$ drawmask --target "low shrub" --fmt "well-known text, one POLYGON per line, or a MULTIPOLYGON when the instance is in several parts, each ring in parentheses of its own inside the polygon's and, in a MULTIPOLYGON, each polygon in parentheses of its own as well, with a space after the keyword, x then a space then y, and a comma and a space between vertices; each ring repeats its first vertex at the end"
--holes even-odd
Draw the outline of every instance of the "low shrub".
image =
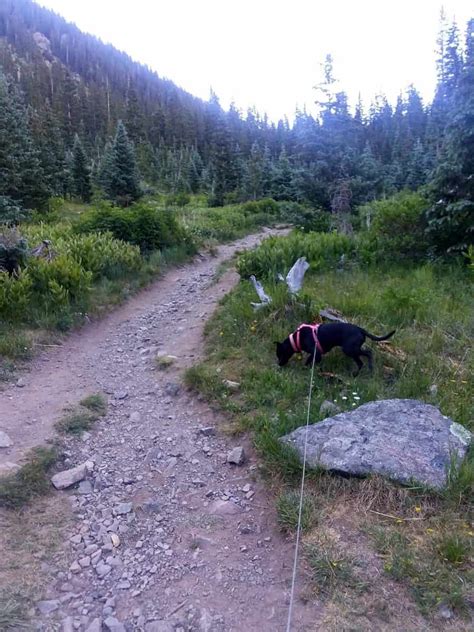
POLYGON ((71 304, 76 307, 85 306, 91 289, 92 273, 86 270, 75 260, 65 255, 61 255, 50 261, 42 259, 31 259, 26 270, 27 276, 31 279, 33 300, 36 305, 53 310, 60 310, 71 304))
POLYGON ((178 220, 174 212, 163 209, 159 209, 150 204, 138 203, 129 208, 123 209, 104 204, 82 215, 74 229, 77 233, 91 233, 95 232, 110 233, 117 239, 139 246, 142 252, 148 252, 182 244, 186 244, 191 252, 194 247, 190 236, 178 220))
POLYGON ((331 217, 329 213, 320 209, 316 209, 307 207, 295 202, 279 202, 281 219, 292 224, 296 228, 304 232, 330 232, 331 228, 331 217))
POLYGON ((278 203, 274 200, 270 198, 266 198, 256 201, 249 201, 242 204, 241 207, 242 212, 248 215, 262 213, 275 216, 279 215, 280 211, 278 203))
POLYGON ((18 279, 9 275, 5 272, 0 271, 0 319, 6 321, 23 320, 27 312, 28 307, 31 303, 32 289, 32 281, 30 277, 25 275, 18 279))
POLYGON ((427 200, 419 193, 409 192, 404 191, 384 200, 380 200, 369 203, 359 208, 359 217, 362 230, 360 234, 359 247, 362 257, 367 261, 374 261, 390 259, 418 259, 426 256, 429 244, 425 234, 425 221, 424 217, 428 204, 427 200))
POLYGON ((317 233, 303 234, 295 231, 289 237, 271 237, 265 240, 259 248, 253 251, 245 253, 238 258, 237 268, 239 273, 243 278, 255 274, 258 278, 271 277, 275 278, 278 273, 286 274, 298 258, 304 256, 313 269, 327 269, 335 265, 340 259, 343 254, 351 254, 354 249, 354 242, 348 237, 334 233, 329 234, 317 233))

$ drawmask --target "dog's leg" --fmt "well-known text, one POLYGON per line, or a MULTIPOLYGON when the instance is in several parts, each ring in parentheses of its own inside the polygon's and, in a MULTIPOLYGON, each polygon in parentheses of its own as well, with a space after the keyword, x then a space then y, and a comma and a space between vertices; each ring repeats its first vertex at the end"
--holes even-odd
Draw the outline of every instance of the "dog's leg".
POLYGON ((316 356, 314 360, 314 364, 318 364, 322 361, 322 356, 320 352, 318 351, 316 347, 315 348, 312 353, 309 354, 306 361, 306 366, 312 366, 313 362, 313 359, 314 355, 316 356))
POLYGON ((357 370, 353 372, 353 376, 355 377, 359 374, 361 369, 362 369, 363 365, 362 361, 360 359, 359 355, 351 355, 352 359, 356 362, 358 368, 357 370))
POLYGON ((367 357, 368 361, 368 366, 371 373, 373 372, 373 363, 372 359, 373 355, 371 350, 367 349, 361 349, 360 351, 360 355, 367 357))

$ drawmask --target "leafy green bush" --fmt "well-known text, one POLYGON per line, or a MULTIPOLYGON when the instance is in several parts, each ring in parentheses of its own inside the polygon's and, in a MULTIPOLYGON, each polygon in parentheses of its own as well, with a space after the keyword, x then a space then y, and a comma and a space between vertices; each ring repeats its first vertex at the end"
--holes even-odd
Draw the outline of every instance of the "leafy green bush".
POLYGON ((23 320, 31 301, 32 287, 32 282, 30 276, 24 275, 19 279, 10 276, 5 272, 0 271, 0 320, 11 321, 16 319, 23 320))
POLYGON ((331 217, 329 213, 320 209, 308 208, 296 202, 285 202, 279 204, 280 208, 281 218, 304 232, 329 232, 331 228, 331 217))
POLYGON ((87 234, 74 234, 71 225, 65 224, 55 226, 42 224, 26 227, 21 231, 28 235, 29 243, 34 247, 46 239, 51 240, 53 252, 70 257, 80 264, 84 270, 92 272, 95 280, 101 277, 110 278, 116 278, 137 270, 141 267, 142 263, 139 247, 115 239, 111 233, 87 234))
POLYGON ((429 245, 425 234, 424 215, 428 206, 428 202, 421 194, 404 191, 384 200, 380 200, 369 203, 359 208, 359 213, 361 225, 366 227, 360 235, 359 248, 364 260, 373 261, 390 258, 397 259, 417 259, 426 255, 429 245))
POLYGON ((58 313, 65 310, 71 305, 77 307, 85 307, 91 291, 92 273, 84 269, 77 261, 65 255, 61 255, 49 262, 42 259, 31 259, 26 270, 26 275, 31 279, 32 297, 33 306, 45 309, 52 313, 58 313))
POLYGON ((247 277, 253 274, 260 278, 267 277, 274 277, 279 273, 286 273, 299 257, 305 256, 312 269, 326 269, 336 264, 343 254, 350 254, 354 248, 354 243, 349 237, 335 233, 328 234, 316 233, 303 234, 295 231, 289 237, 271 237, 265 240, 260 247, 250 252, 245 253, 239 257, 237 267, 239 274, 243 277, 247 277))
POLYGON ((94 279, 102 277, 114 278, 139 269, 142 263, 139 247, 119 241, 109 233, 102 234, 87 234, 74 236, 63 242, 56 243, 55 247, 60 252, 65 252, 84 268, 84 270, 92 272, 94 279))
POLYGON ((139 246, 142 252, 148 252, 177 245, 186 244, 191 252, 194 246, 188 233, 180 223, 172 211, 157 208, 145 203, 138 203, 127 209, 118 208, 105 204, 82 215, 75 228, 77 233, 109 232, 117 239, 139 246))
POLYGON ((191 200, 191 198, 189 194, 181 192, 168 196, 168 203, 173 206, 176 206, 181 208, 189 204, 191 200))
POLYGON ((270 215, 278 215, 280 211, 278 203, 274 200, 270 198, 266 198, 256 201, 249 201, 242 204, 242 211, 246 214, 251 214, 264 213, 270 215))

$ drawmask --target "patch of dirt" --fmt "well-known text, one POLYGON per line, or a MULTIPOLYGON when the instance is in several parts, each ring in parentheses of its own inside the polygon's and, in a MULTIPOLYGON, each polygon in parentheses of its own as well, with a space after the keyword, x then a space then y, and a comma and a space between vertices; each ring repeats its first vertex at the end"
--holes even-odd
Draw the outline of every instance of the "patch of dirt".
MULTIPOLYGON (((43 575, 42 594, 33 618, 39 630, 99 630, 101 625, 111 630, 190 631, 285 630, 295 543, 283 538, 276 527, 274 503, 260 479, 257 462, 249 441, 228 438, 219 432, 220 418, 203 402, 182 387, 182 371, 196 362, 201 355, 203 326, 221 297, 238 281, 238 274, 228 269, 215 283, 215 270, 238 249, 252 247, 272 231, 267 231, 219 248, 218 257, 200 256, 191 263, 171 272, 104 319, 73 334, 61 346, 35 359, 21 389, 12 385, 2 394, 1 427, 14 443, 0 454, 2 461, 20 463, 27 450, 53 437, 53 425, 67 405, 75 405, 82 397, 101 390, 109 395, 109 410, 92 431, 75 440, 67 440, 65 465, 72 466, 89 459, 96 464, 91 479, 72 491, 55 493, 54 501, 62 503, 64 512, 72 508, 73 518, 64 533, 61 551, 49 557, 43 575), (227 452, 238 444, 244 446, 248 458, 241 467, 227 463, 227 452), (156 355, 165 352, 178 358, 165 370, 157 370, 156 355), (213 427, 215 431, 200 432, 202 427, 213 427)), ((323 612, 317 599, 302 602, 304 588, 298 584, 292 631, 316 631, 323 612)))

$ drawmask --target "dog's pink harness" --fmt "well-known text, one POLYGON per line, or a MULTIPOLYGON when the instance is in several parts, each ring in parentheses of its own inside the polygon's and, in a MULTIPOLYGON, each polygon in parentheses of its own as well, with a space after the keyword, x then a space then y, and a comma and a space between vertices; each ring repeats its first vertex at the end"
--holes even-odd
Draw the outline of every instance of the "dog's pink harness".
POLYGON ((312 333, 316 347, 321 354, 325 354, 319 340, 317 334, 320 324, 301 324, 296 331, 289 335, 289 340, 294 352, 297 353, 301 353, 302 351, 300 343, 300 330, 305 327, 309 327, 312 331, 312 333))

